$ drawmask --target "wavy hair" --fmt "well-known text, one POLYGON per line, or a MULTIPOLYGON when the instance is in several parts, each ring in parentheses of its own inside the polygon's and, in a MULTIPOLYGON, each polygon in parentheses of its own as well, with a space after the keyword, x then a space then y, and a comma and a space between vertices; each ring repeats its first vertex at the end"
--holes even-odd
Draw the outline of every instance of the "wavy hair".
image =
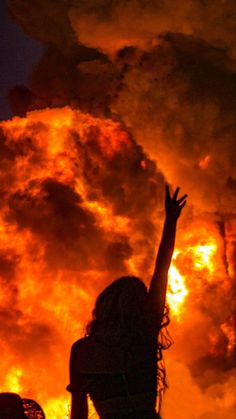
MULTIPOLYGON (((148 292, 144 283, 138 278, 134 276, 125 276, 116 280, 101 292, 96 301, 94 309, 92 313, 92 319, 86 328, 86 336, 94 337, 97 340, 101 341, 107 345, 114 345, 122 350, 128 349, 131 343, 138 342, 150 342, 156 339, 153 322, 148 305, 148 292)), ((158 337, 157 346, 157 367, 159 400, 161 399, 161 395, 167 387, 166 373, 162 351, 170 347, 172 341, 166 328, 169 323, 169 310, 166 305, 164 312, 158 337)))

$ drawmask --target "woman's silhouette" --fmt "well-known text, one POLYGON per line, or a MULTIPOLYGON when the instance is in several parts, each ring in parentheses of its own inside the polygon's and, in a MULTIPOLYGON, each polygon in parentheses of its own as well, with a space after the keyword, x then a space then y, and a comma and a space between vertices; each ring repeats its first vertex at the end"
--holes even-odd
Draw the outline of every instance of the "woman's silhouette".
POLYGON ((141 280, 135 277, 123 277, 118 279, 110 285, 98 296, 93 313, 93 318, 87 329, 87 336, 74 343, 71 350, 70 365, 70 383, 67 388, 72 395, 71 419, 88 419, 87 394, 91 398, 99 417, 103 419, 142 419, 161 418, 155 409, 157 397, 158 379, 157 361, 160 357, 162 344, 158 343, 158 337, 164 322, 164 313, 168 272, 174 248, 177 220, 186 202, 187 194, 178 199, 179 187, 171 197, 168 185, 166 188, 165 209, 166 215, 162 237, 156 259, 155 267, 149 290, 141 280))

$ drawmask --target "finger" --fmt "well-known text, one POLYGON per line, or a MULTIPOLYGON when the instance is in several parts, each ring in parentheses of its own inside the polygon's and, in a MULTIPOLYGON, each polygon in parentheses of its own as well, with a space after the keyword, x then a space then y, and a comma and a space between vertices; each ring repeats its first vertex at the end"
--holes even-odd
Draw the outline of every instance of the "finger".
POLYGON ((182 210, 186 204, 187 201, 186 200, 178 207, 182 210))
POLYGON ((170 193, 169 185, 166 184, 165 188, 166 190, 166 199, 170 200, 169 199, 171 198, 170 193))
POLYGON ((186 193, 185 195, 181 197, 181 198, 176 201, 178 203, 176 204, 181 204, 185 199, 186 201, 186 199, 188 195, 186 193))
POLYGON ((175 200, 176 200, 180 189, 180 187, 177 187, 174 193, 173 198, 175 200))

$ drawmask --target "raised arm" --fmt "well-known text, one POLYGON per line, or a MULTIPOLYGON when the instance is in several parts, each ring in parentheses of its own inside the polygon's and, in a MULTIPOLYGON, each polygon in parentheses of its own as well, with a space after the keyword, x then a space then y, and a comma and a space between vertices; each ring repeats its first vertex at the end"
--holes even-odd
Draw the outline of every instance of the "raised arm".
POLYGON ((166 186, 165 207, 165 218, 163 231, 161 240, 157 254, 154 271, 150 285, 149 292, 149 298, 152 308, 152 310, 155 316, 158 328, 160 327, 163 315, 165 303, 168 277, 168 273, 173 253, 175 241, 176 229, 177 221, 186 202, 187 194, 178 199, 179 187, 176 189, 172 197, 168 186, 166 186))

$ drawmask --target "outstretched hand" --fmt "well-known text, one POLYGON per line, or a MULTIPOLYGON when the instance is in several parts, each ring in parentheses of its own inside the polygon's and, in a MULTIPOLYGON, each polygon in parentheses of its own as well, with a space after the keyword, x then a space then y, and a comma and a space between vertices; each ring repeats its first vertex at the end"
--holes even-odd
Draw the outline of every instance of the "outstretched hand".
POLYGON ((182 210, 186 203, 187 194, 183 195, 181 198, 177 199, 180 188, 178 186, 176 189, 172 197, 171 198, 170 190, 168 185, 166 185, 165 205, 166 216, 169 218, 177 220, 180 215, 182 210))

